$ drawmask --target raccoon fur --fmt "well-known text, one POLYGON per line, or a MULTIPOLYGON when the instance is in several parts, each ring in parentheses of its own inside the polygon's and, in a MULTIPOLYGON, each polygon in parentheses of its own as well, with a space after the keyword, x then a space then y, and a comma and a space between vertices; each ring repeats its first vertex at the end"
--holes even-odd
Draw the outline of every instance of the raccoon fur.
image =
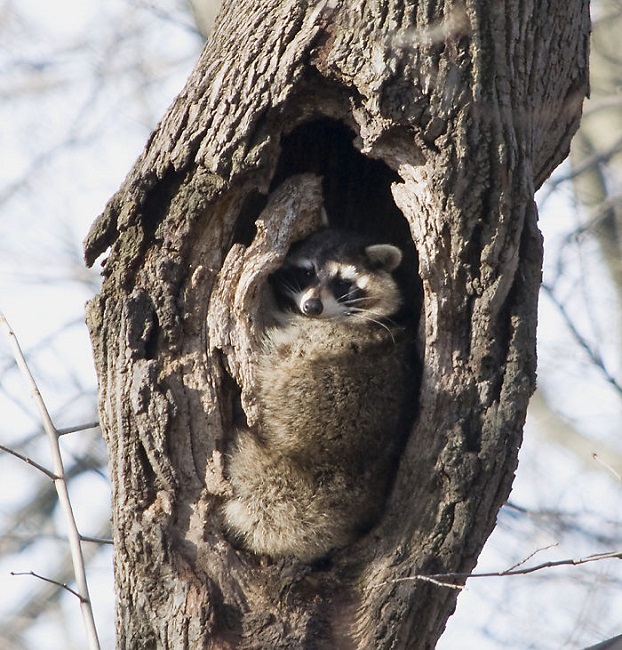
POLYGON ((260 407, 260 433, 240 432, 228 462, 228 473, 234 496, 223 506, 227 529, 248 550, 273 557, 292 555, 308 563, 350 543, 370 529, 381 516, 401 449, 413 415, 416 366, 413 335, 409 328, 392 322, 402 303, 401 291, 393 275, 403 254, 393 245, 372 243, 357 234, 328 229, 315 233, 292 247, 282 268, 270 278, 276 301, 275 325, 267 330, 257 369, 257 394, 260 407))

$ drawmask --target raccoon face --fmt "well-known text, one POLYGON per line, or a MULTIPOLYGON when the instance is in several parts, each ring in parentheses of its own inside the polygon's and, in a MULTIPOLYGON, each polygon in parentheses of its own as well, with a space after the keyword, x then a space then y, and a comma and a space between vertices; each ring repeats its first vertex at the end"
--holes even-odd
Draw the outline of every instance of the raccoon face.
POLYGON ((392 273, 401 262, 402 254, 397 247, 385 244, 370 244, 357 234, 325 229, 292 246, 283 266, 272 278, 277 300, 281 308, 312 318, 334 319, 351 318, 374 321, 389 318, 397 311, 401 303, 401 294, 392 273))

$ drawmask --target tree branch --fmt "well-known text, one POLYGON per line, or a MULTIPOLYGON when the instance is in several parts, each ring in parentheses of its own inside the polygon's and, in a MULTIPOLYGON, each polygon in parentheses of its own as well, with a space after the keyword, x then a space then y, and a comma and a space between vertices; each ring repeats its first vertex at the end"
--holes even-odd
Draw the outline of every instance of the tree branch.
POLYGON ((90 422, 80 425, 78 425, 61 429, 57 429, 57 435, 61 436, 72 433, 85 430, 92 429, 99 427, 99 421, 93 421, 95 422, 90 422))
POLYGON ((54 425, 35 381, 30 371, 16 336, 3 314, 0 311, 0 325, 4 327, 16 362, 29 389, 36 405, 49 441, 54 469, 53 479, 58 496, 61 509, 64 515, 68 531, 69 542, 81 609, 90 650, 99 650, 100 646, 97 634, 88 588, 81 545, 81 540, 70 501, 59 442, 59 435, 54 425))
POLYGON ((517 568, 530 559, 535 553, 507 570, 495 572, 469 573, 457 573, 419 574, 372 585, 371 588, 376 588, 388 584, 418 580, 427 582, 452 589, 465 587, 464 585, 444 581, 454 579, 464 581, 473 578, 482 578, 527 575, 545 569, 562 566, 576 566, 606 559, 622 559, 622 551, 613 551, 615 552, 593 554, 582 558, 571 558, 555 561, 549 561, 529 567, 517 568))
POLYGON ((551 287, 543 283, 541 287, 542 291, 547 295, 558 310, 570 332, 577 342, 585 351, 589 358, 593 363, 601 372, 606 381, 620 394, 622 394, 622 385, 618 381, 609 371, 605 365, 604 361, 599 353, 593 349, 589 343, 577 328, 565 307, 556 297, 551 287))
POLYGON ((82 541, 87 542, 104 545, 113 545, 114 543, 112 539, 107 538, 103 538, 81 535, 80 537, 82 541))
POLYGON ((0 450, 4 451, 18 458, 27 464, 35 468, 47 476, 54 481, 60 478, 43 466, 39 464, 30 458, 12 449, 3 445, 0 445, 0 450))
POLYGON ((43 581, 60 587, 66 590, 76 597, 83 603, 84 599, 82 595, 73 589, 69 587, 66 583, 62 583, 53 579, 43 576, 32 571, 26 572, 10 572, 10 575, 15 576, 23 576, 27 575, 35 577, 43 581))
POLYGON ((592 455, 593 459, 600 464, 614 476, 617 480, 622 482, 622 475, 618 472, 599 456, 597 453, 593 452, 592 455))

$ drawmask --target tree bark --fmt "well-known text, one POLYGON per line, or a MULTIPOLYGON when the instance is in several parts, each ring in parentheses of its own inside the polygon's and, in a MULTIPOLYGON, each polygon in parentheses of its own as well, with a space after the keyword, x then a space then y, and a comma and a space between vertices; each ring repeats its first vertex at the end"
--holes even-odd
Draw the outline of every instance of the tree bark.
POLYGON ((542 254, 533 192, 566 156, 586 92, 589 20, 586 0, 471 0, 454 4, 431 1, 322 2, 237 0, 225 3, 215 30, 187 84, 150 139, 141 157, 90 232, 84 247, 89 265, 107 251, 102 290, 87 308, 100 386, 101 420, 109 451, 113 498, 118 645, 127 648, 433 648, 455 606, 456 591, 413 576, 471 571, 511 487, 527 404, 534 387, 536 313, 542 254), (319 565, 304 567, 289 559, 275 563, 235 549, 223 536, 220 506, 228 491, 225 450, 240 420, 252 426, 256 419, 251 367, 260 340, 263 288, 266 277, 280 265, 291 242, 318 228, 322 202, 333 222, 400 245, 405 252, 407 297, 415 313, 421 312, 422 386, 411 397, 421 403, 383 519, 367 536, 319 565))

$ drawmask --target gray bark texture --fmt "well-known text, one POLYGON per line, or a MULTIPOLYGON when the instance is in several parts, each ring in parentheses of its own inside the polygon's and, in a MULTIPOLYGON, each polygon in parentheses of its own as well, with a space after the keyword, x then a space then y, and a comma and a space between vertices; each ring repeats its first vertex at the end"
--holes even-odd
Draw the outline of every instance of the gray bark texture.
POLYGON ((511 487, 528 400, 535 385, 536 312, 542 253, 533 192, 566 156, 587 88, 588 0, 345 1, 237 0, 226 3, 197 66, 121 187, 92 228, 84 246, 89 265, 106 253, 102 291, 87 307, 99 381, 101 422, 109 450, 112 487, 119 648, 433 648, 455 606, 456 590, 415 577, 471 571, 511 487), (421 318, 422 387, 411 396, 421 404, 383 518, 367 536, 314 567, 287 560, 275 562, 235 549, 223 535, 220 508, 228 489, 225 452, 238 421, 257 422, 251 369, 261 334, 262 289, 269 274, 279 267, 291 242, 318 228, 322 201, 335 224, 374 235, 380 241, 398 243, 405 252, 409 302, 421 318))

